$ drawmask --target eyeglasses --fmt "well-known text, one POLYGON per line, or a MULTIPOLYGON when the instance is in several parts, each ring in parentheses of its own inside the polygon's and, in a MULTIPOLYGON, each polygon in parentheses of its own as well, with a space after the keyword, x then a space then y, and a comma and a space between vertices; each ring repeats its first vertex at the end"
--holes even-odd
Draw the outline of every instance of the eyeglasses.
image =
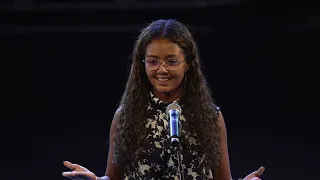
POLYGON ((160 64, 164 65, 165 69, 168 70, 174 70, 178 69, 180 64, 186 60, 179 61, 176 57, 168 57, 165 61, 161 62, 158 58, 154 57, 149 57, 144 60, 143 61, 148 69, 154 71, 154 70, 158 70, 160 66, 160 64))

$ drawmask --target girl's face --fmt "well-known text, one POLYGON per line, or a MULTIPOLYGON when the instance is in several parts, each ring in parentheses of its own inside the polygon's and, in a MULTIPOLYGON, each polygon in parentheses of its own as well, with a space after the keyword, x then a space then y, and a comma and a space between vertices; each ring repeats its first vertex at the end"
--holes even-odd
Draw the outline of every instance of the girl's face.
POLYGON ((153 93, 159 98, 163 96, 172 96, 178 93, 180 98, 181 92, 181 84, 183 80, 185 73, 188 69, 188 65, 185 60, 185 56, 183 51, 177 44, 170 41, 166 39, 154 39, 147 45, 146 50, 145 58, 144 60, 145 64, 145 68, 147 76, 150 82, 153 87, 153 93))

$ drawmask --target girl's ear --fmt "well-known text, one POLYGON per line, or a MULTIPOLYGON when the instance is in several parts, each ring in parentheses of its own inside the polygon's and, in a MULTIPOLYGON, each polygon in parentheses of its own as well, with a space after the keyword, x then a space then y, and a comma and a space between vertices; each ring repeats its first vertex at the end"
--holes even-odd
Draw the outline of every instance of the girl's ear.
POLYGON ((186 65, 185 72, 187 72, 189 68, 189 64, 187 62, 186 65))

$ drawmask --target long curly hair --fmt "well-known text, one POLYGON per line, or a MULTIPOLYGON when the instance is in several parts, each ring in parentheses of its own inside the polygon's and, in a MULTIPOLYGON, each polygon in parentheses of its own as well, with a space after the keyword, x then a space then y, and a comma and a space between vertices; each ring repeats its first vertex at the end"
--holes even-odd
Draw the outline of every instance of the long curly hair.
POLYGON ((192 115, 187 119, 184 129, 192 134, 196 133, 196 140, 201 144, 201 148, 207 159, 207 168, 215 168, 219 166, 221 153, 220 146, 220 130, 218 120, 218 114, 214 106, 214 101, 210 90, 208 86, 200 65, 201 65, 197 45, 192 35, 187 26, 173 19, 159 19, 151 23, 145 28, 141 32, 134 46, 132 57, 132 63, 130 72, 120 104, 120 117, 118 121, 115 143, 114 163, 123 170, 130 170, 130 164, 136 160, 135 155, 143 145, 147 135, 145 125, 145 119, 147 115, 147 108, 149 100, 149 92, 153 89, 147 77, 144 63, 141 61, 144 59, 146 47, 153 39, 164 38, 169 40, 175 43, 184 50, 186 61, 188 64, 188 70, 185 74, 183 91, 181 99, 185 102, 185 109, 182 113, 192 115))

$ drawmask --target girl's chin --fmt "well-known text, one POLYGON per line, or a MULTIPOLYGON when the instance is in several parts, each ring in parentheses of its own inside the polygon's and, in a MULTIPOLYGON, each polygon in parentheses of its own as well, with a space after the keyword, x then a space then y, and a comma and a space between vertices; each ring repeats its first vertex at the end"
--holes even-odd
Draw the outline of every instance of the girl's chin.
POLYGON ((155 90, 160 93, 168 93, 172 91, 172 89, 167 87, 156 87, 155 90))

